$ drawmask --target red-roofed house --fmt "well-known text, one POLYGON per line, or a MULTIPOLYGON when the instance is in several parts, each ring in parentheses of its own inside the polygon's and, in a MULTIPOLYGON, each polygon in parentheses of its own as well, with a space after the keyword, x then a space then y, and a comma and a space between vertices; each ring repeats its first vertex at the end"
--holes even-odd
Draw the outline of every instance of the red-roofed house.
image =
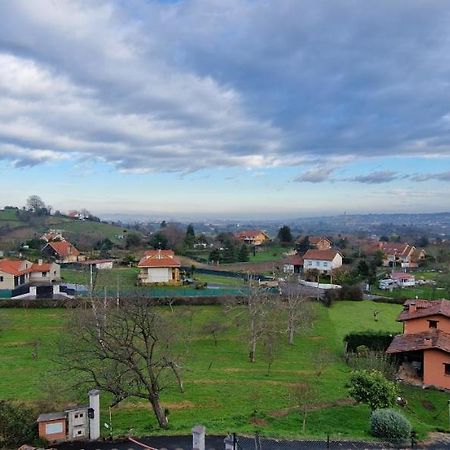
POLYGON ((148 250, 140 260, 138 266, 140 270, 138 277, 139 282, 143 284, 171 284, 176 285, 181 283, 180 272, 181 263, 179 259, 172 250, 148 250))
POLYGON ((259 230, 247 230, 236 233, 236 238, 246 244, 251 245, 258 246, 266 242, 270 241, 270 237, 263 231, 259 230))
POLYGON ((303 257, 298 254, 294 254, 294 255, 287 256, 283 261, 283 269, 284 273, 293 274, 301 273, 302 271, 304 262, 303 257))
POLYGON ((326 238, 322 236, 309 236, 308 240, 309 240, 310 247, 313 249, 324 250, 331 249, 331 241, 326 238))
POLYGON ((404 308, 396 320, 403 323, 403 334, 395 336, 386 353, 397 356, 401 363, 399 374, 399 378, 405 381, 426 386, 433 386, 445 389, 450 389, 450 301, 446 300, 433 301, 419 300, 409 300, 404 304, 404 308))
POLYGON ((50 258, 54 258, 57 262, 62 263, 71 263, 85 260, 85 257, 80 255, 80 253, 70 242, 66 241, 55 241, 53 242, 49 242, 43 247, 42 252, 45 255, 50 258))
POLYGON ((60 280, 60 265, 53 263, 44 263, 41 259, 37 264, 26 260, 2 259, 0 262, 0 297, 10 297, 13 290, 21 286, 29 284, 38 284, 43 283, 48 284, 60 280))
POLYGON ((342 257, 340 253, 336 250, 330 249, 322 250, 310 249, 303 255, 304 263, 304 271, 315 269, 322 273, 331 274, 333 270, 338 268, 342 266, 342 257))
POLYGON ((395 266, 403 268, 417 267, 417 261, 414 260, 415 251, 415 247, 410 245, 406 243, 388 242, 382 242, 380 247, 384 254, 384 258, 383 263, 384 266, 395 266))

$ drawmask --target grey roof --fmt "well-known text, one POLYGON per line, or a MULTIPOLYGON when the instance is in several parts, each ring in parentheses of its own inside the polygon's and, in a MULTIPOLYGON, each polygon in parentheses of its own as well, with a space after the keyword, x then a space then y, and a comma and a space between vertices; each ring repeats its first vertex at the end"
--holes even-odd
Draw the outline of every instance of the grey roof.
POLYGON ((66 413, 64 412, 56 412, 52 413, 40 414, 37 420, 37 422, 44 422, 53 420, 64 419, 66 418, 66 413))

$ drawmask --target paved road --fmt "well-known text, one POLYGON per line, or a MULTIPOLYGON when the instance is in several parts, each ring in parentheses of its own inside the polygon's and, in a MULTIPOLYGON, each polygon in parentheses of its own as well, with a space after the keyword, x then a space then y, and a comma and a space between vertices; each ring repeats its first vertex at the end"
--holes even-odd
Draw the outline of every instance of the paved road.
MULTIPOLYGON (((352 441, 331 441, 328 447, 326 441, 291 441, 281 440, 261 439, 259 445, 254 441, 256 439, 239 437, 238 450, 323 450, 378 449, 394 448, 380 444, 352 441)), ((61 450, 145 450, 147 448, 127 440, 125 441, 85 442, 81 442, 69 444, 62 444, 56 447, 61 450)), ((156 436, 144 438, 135 438, 140 442, 145 445, 155 449, 166 450, 192 450, 192 436, 156 436)), ((207 436, 205 450, 224 450, 223 436, 207 436)), ((441 441, 430 444, 420 444, 415 449, 440 450, 450 449, 450 442, 441 441)), ((406 449, 411 447, 408 446, 404 447, 399 447, 406 449)))

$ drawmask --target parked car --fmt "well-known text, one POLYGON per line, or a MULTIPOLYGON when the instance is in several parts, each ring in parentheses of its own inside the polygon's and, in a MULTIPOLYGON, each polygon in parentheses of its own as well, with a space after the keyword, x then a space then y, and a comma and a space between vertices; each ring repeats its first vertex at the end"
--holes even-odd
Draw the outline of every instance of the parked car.
POLYGON ((395 280, 391 279, 384 279, 379 281, 379 288, 383 290, 387 290, 396 288, 398 287, 398 283, 395 280))

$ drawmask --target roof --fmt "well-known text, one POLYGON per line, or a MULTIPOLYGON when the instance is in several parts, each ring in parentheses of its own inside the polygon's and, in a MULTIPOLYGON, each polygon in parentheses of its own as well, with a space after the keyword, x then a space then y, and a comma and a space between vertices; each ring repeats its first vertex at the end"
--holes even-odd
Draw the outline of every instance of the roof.
POLYGON ((70 242, 66 241, 52 241, 54 242, 49 242, 47 245, 51 247, 57 254, 63 257, 70 256, 70 255, 74 256, 78 256, 80 253, 70 242))
POLYGON ((172 250, 147 250, 144 255, 139 262, 138 267, 144 268, 146 267, 153 268, 180 267, 181 265, 179 258, 176 256, 172 250))
POLYGON ((64 412, 53 412, 55 413, 50 413, 40 414, 38 417, 37 422, 45 422, 55 420, 65 419, 66 417, 66 413, 64 412))
POLYGON ((236 234, 237 238, 242 239, 249 238, 247 239, 252 239, 256 238, 262 234, 263 235, 268 238, 269 236, 264 232, 260 230, 244 230, 246 231, 241 231, 236 234))
POLYGON ((296 265, 303 266, 304 260, 300 255, 296 254, 295 255, 291 255, 287 257, 283 260, 283 264, 293 265, 296 266, 296 265))
POLYGON ((319 260, 332 261, 339 252, 336 250, 330 249, 322 250, 314 249, 310 249, 304 254, 303 259, 306 260, 319 260))
POLYGON ((391 278, 394 279, 411 279, 411 280, 415 279, 415 276, 411 274, 403 272, 395 272, 391 273, 391 278))
POLYGON ((406 243, 388 242, 383 242, 381 247, 384 252, 389 255, 402 255, 406 256, 407 255, 415 248, 406 243))
POLYGON ((2 259, 0 262, 0 271, 6 273, 17 276, 22 275, 27 273, 38 272, 47 272, 51 270, 52 264, 48 263, 34 264, 29 261, 25 260, 2 259))
POLYGON ((326 241, 330 243, 331 243, 331 241, 325 237, 321 236, 310 236, 308 239, 310 244, 316 245, 317 244, 321 241, 326 241))
POLYGON ((431 316, 436 315, 442 315, 450 318, 450 301, 442 299, 442 300, 431 301, 423 300, 407 300, 404 304, 404 310, 400 314, 397 319, 397 321, 402 321, 431 316), (415 305, 415 311, 410 309, 410 305, 415 305))
POLYGON ((438 349, 450 353, 450 334, 444 332, 440 330, 432 330, 419 333, 396 335, 386 351, 388 353, 400 353, 404 352, 424 350, 433 348, 434 349, 438 349))

